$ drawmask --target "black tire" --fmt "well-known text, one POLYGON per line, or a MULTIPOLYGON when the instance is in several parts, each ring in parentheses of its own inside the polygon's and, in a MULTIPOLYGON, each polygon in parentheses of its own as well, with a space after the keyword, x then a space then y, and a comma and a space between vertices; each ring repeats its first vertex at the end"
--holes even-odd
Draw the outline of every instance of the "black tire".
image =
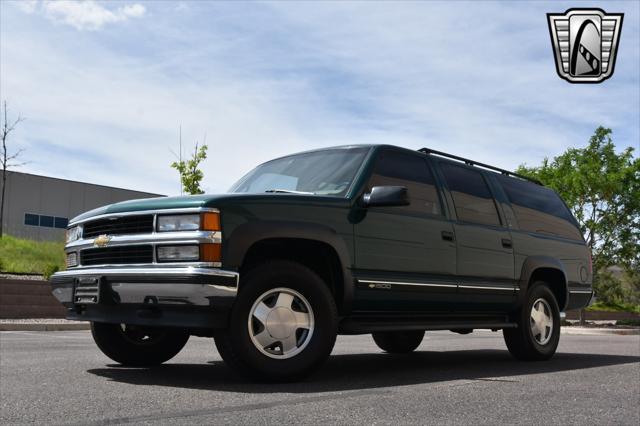
POLYGON ((411 330, 409 331, 402 331, 382 332, 372 333, 373 340, 379 348, 389 353, 396 353, 400 354, 405 353, 409 353, 415 350, 422 342, 425 332, 422 330, 411 330))
POLYGON ((93 322, 91 328, 93 339, 101 351, 108 357, 116 362, 126 366, 145 367, 158 365, 169 360, 179 353, 189 339, 189 334, 183 331, 156 327, 145 327, 93 322))
MULTIPOLYGON (((228 329, 216 331, 215 344, 223 360, 235 371, 248 378, 260 381, 290 381, 299 379, 311 373, 326 361, 332 350, 336 340, 338 323, 336 306, 333 297, 326 284, 315 272, 300 264, 285 260, 274 260, 259 265, 248 272, 242 280, 238 297, 231 312, 230 323, 228 329), (300 351, 288 358, 278 358, 277 344, 271 356, 265 354, 267 348, 258 349, 258 343, 254 344, 256 332, 254 326, 259 327, 262 323, 254 324, 255 316, 250 314, 266 293, 292 290, 305 298, 310 308, 313 319, 313 331, 305 331, 305 337, 296 337, 296 344, 293 351, 300 351)), ((271 333, 265 324, 262 330, 271 333)), ((294 329, 296 334, 301 330, 294 329)), ((280 347, 284 354, 284 346, 280 347)))
POLYGON ((516 315, 517 328, 503 329, 503 333, 506 344, 509 351, 514 358, 525 361, 537 361, 550 359, 555 353, 559 342, 560 334, 560 314, 558 304, 556 298, 546 282, 538 281, 529 288, 526 301, 522 308, 516 315), (549 327, 548 341, 541 344, 539 340, 543 339, 542 334, 534 334, 532 327, 532 311, 534 304, 540 300, 544 300, 547 304, 537 304, 545 310, 549 308, 549 317, 552 318, 552 323, 549 327))

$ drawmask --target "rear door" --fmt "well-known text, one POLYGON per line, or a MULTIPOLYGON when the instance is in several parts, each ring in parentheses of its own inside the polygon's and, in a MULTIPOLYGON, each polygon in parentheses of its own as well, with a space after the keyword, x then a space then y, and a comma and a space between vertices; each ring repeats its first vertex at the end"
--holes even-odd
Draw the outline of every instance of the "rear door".
POLYGON ((504 311, 509 309, 515 301, 515 289, 514 256, 510 231, 503 224, 498 208, 484 173, 475 168, 445 161, 438 161, 440 169, 456 219, 454 224, 457 252, 457 262, 456 273, 459 285, 455 309, 459 311, 504 311))
POLYGON ((390 149, 381 152, 376 160, 373 172, 367 184, 367 193, 374 186, 394 185, 407 187, 411 205, 390 207, 371 207, 366 209, 363 218, 354 226, 356 251, 355 261, 357 281, 354 308, 358 310, 393 311, 450 311, 456 292, 455 274, 456 270, 456 249, 453 233, 453 226, 444 216, 441 194, 435 183, 433 171, 422 154, 390 149))

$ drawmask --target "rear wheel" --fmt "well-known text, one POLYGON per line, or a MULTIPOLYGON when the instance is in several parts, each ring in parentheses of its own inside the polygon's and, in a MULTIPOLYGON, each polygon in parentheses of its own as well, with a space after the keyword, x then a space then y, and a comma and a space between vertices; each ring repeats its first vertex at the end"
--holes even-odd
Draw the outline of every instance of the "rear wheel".
POLYGON ((256 380, 285 381, 298 379, 314 371, 327 359, 334 345, 337 333, 337 310, 331 293, 322 279, 307 267, 291 261, 279 260, 262 264, 251 270, 241 284, 239 294, 232 310, 229 328, 218 331, 215 337, 215 344, 223 360, 239 373, 256 380))
POLYGON ((92 322, 91 327, 92 335, 98 347, 106 356, 123 365, 130 366, 151 366, 158 365, 169 360, 179 353, 188 340, 189 334, 183 331, 157 327, 147 327, 122 324, 113 324, 92 322))
POLYGON ((419 346, 423 339, 425 332, 422 330, 403 331, 381 332, 373 333, 372 336, 375 342, 379 348, 389 353, 409 353, 415 350, 419 346))
POLYGON ((544 360, 551 358, 555 353, 559 342, 560 332, 560 316, 558 304, 553 293, 545 282, 540 281, 534 283, 529 290, 526 302, 517 316, 517 328, 504 329, 503 334, 508 350, 516 359, 529 361, 544 360))

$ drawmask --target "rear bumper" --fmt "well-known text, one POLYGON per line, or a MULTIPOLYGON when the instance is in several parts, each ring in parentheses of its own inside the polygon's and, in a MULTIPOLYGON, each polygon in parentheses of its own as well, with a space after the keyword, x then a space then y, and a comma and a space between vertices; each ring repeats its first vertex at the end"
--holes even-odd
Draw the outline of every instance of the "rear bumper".
POLYGON ((120 323, 185 327, 195 327, 214 328, 220 326, 237 295, 239 273, 212 268, 178 267, 124 267, 122 268, 87 268, 65 271, 54 274, 51 279, 52 293, 68 310, 67 319, 120 323))
POLYGON ((569 287, 569 296, 567 306, 565 310, 569 310, 578 309, 584 308, 592 304, 594 300, 594 293, 591 286, 584 286, 583 288, 575 287, 569 287))

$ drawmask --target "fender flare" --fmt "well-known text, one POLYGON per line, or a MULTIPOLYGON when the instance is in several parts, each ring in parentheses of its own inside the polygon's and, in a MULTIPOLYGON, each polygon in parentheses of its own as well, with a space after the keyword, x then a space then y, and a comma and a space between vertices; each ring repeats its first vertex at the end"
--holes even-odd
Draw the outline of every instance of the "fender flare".
POLYGON ((225 240, 223 246, 224 251, 223 258, 225 268, 238 270, 241 266, 248 251, 255 244, 266 239, 300 239, 325 243, 334 249, 337 255, 341 265, 344 293, 335 297, 341 297, 342 306, 345 313, 349 312, 353 301, 354 289, 353 277, 351 272, 352 258, 344 238, 333 229, 327 226, 308 222, 276 221, 261 221, 248 222, 238 226, 232 232, 225 240))
POLYGON ((520 277, 518 284, 519 290, 518 301, 518 305, 522 306, 526 300, 526 296, 532 275, 538 270, 542 268, 556 270, 562 274, 563 278, 563 283, 565 295, 565 304, 559 308, 562 312, 566 307, 569 300, 569 296, 567 274, 563 265, 558 259, 547 256, 528 256, 525 260, 522 266, 520 277))

